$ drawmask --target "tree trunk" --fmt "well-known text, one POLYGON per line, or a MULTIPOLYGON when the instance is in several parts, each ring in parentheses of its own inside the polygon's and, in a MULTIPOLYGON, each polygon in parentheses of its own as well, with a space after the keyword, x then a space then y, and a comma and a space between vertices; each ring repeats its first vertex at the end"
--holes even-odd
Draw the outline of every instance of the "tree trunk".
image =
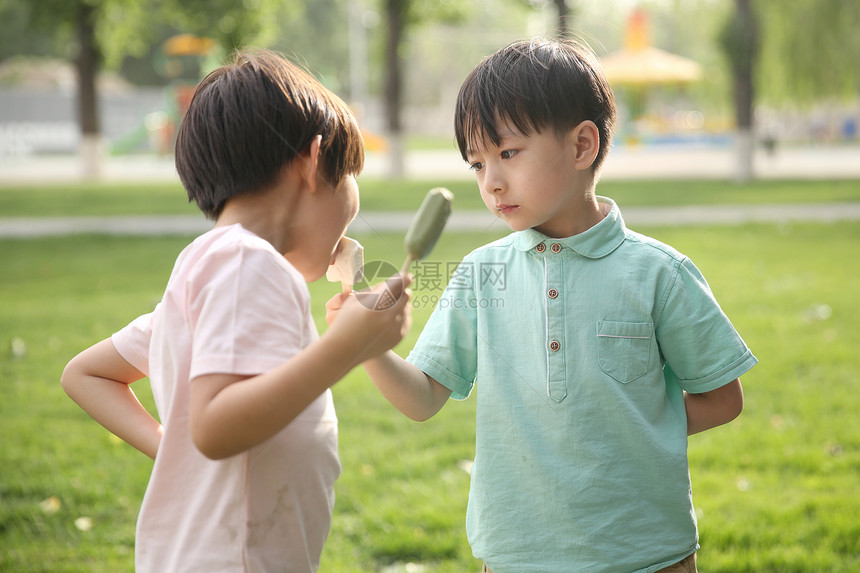
POLYGON ((78 44, 78 52, 75 61, 78 83, 78 95, 77 102, 79 126, 81 131, 80 155, 82 161, 83 177, 94 178, 101 174, 102 152, 102 141, 99 121, 96 79, 99 62, 98 49, 96 45, 94 25, 95 9, 85 1, 78 1, 76 9, 76 24, 78 44))
MULTIPOLYGON (((354 107, 357 115, 364 114, 364 107, 367 103, 367 59, 368 55, 367 44, 367 31, 363 23, 364 13, 364 8, 359 0, 349 0, 349 25, 348 29, 349 43, 350 105, 354 107)), ((365 118, 359 116, 359 122, 365 118)))
POLYGON ((566 0, 555 0, 558 16, 558 33, 560 38, 566 38, 569 34, 569 26, 568 24, 569 12, 566 0))
POLYGON ((399 52, 405 21, 405 9, 407 0, 386 0, 386 8, 388 31, 386 51, 385 111, 390 153, 390 176, 395 178, 402 177, 405 171, 401 121, 402 91, 401 65, 399 52))
POLYGON ((754 160, 755 142, 753 113, 755 96, 754 89, 754 64, 758 49, 758 34, 757 23, 749 0, 736 0, 736 15, 734 39, 735 44, 732 65, 734 98, 737 130, 736 157, 736 180, 741 183, 748 182, 754 178, 754 160))

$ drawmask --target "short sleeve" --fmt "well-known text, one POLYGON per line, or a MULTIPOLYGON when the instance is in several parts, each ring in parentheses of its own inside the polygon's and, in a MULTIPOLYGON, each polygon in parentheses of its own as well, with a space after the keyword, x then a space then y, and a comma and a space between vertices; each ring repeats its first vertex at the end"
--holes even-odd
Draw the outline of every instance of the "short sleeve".
POLYGON ((477 369, 477 311, 476 296, 471 287, 465 286, 457 281, 456 272, 426 324, 407 360, 444 386, 452 391, 451 397, 455 399, 464 399, 469 396, 474 385, 477 369))
POLYGON ((121 330, 113 334, 111 338, 113 344, 118 353, 130 364, 145 375, 149 377, 149 353, 152 330, 152 319, 153 313, 148 313, 137 318, 121 330))
POLYGON ((270 370, 296 354, 308 342, 309 298, 306 286, 297 271, 281 256, 254 238, 236 242, 210 252, 199 261, 188 277, 185 291, 188 322, 192 332, 192 357, 189 378, 214 373, 253 375, 270 370))
POLYGON ((662 313, 657 322, 656 331, 657 340, 664 358, 684 389, 693 393, 705 392, 718 388, 739 377, 755 365, 757 361, 718 304, 702 274, 689 259, 685 258, 678 263, 674 280, 669 287, 662 313))

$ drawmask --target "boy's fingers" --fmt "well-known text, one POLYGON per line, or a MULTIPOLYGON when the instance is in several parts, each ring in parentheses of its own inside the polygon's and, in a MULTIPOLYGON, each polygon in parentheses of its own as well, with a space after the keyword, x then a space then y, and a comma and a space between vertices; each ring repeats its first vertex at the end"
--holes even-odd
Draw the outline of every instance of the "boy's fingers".
POLYGON ((344 293, 342 292, 335 295, 326 303, 326 307, 333 309, 340 309, 348 298, 351 293, 344 293))

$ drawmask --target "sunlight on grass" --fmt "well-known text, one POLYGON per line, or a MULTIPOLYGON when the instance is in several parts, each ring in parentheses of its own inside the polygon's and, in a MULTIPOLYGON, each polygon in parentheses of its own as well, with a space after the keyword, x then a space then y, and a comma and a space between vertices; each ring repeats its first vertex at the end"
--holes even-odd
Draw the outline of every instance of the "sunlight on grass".
MULTIPOLYGON (((738 421, 691 438, 689 451, 695 503, 701 534, 700 571, 711 573, 833 573, 860 570, 860 497, 856 496, 860 462, 860 366, 857 362, 860 278, 860 225, 854 223, 641 229, 687 253, 702 270, 723 307, 761 362, 743 379, 746 407, 738 421)), ((98 427, 64 395, 57 381, 64 365, 77 352, 112 333, 157 302, 175 258, 189 238, 80 237, 1 242, 0 375, 0 571, 133 571, 134 523, 152 463, 98 427)), ((469 477, 463 469, 474 454, 474 399, 449 403, 436 417, 422 424, 410 422, 385 401, 359 367, 333 388, 339 417, 343 474, 338 482, 334 521, 320 571, 342 573, 414 571, 462 573, 480 570, 465 540, 464 520, 469 477)), ((448 233, 431 256, 440 263, 456 262, 464 253, 496 237, 474 233, 448 233)), ((402 262, 401 234, 363 236, 367 257, 402 262)), ((323 280, 310 285, 317 325, 324 330, 323 304, 339 287, 323 280)), ((431 310, 430 304, 416 304, 413 330, 397 351, 406 354, 431 310)), ((145 405, 153 407, 145 381, 135 385, 145 405)), ((431 297, 439 292, 421 288, 414 295, 431 297)))

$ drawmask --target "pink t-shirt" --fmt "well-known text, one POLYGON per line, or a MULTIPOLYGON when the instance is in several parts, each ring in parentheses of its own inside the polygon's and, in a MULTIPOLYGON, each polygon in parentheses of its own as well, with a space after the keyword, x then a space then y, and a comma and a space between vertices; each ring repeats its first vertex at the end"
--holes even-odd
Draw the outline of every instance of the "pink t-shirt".
POLYGON ((216 228, 198 238, 179 255, 162 300, 152 313, 141 316, 111 338, 117 350, 127 361, 149 376, 164 433, 138 518, 136 541, 136 572, 316 572, 329 529, 334 498, 334 483, 340 472, 337 450, 337 421, 330 391, 325 392, 280 433, 257 447, 224 460, 214 461, 203 456, 192 443, 189 428, 189 380, 207 372, 252 375, 268 371, 290 358, 318 337, 310 312, 308 289, 301 275, 270 244, 238 225, 216 228))

